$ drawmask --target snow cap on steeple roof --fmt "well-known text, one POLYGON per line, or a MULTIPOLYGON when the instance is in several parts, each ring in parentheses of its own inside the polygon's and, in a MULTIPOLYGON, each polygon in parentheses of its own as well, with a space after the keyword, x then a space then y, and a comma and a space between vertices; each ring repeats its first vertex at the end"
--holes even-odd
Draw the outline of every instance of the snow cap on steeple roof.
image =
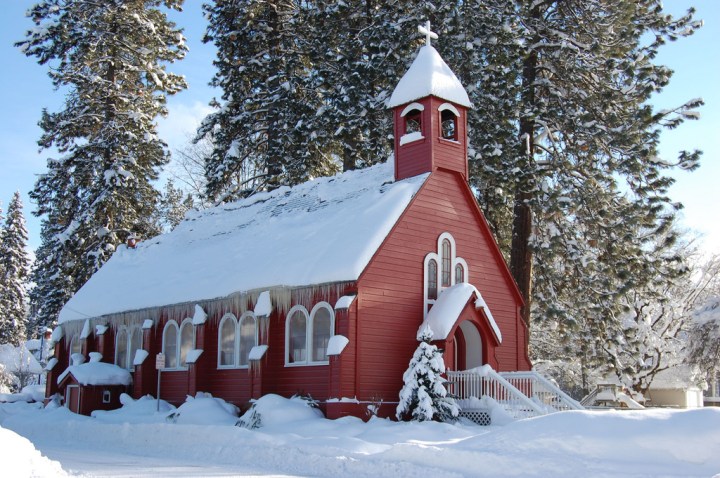
POLYGON ((472 105, 466 91, 456 76, 432 45, 425 45, 419 51, 417 56, 412 64, 395 88, 387 105, 388 109, 399 106, 413 101, 431 95, 471 109, 472 105))

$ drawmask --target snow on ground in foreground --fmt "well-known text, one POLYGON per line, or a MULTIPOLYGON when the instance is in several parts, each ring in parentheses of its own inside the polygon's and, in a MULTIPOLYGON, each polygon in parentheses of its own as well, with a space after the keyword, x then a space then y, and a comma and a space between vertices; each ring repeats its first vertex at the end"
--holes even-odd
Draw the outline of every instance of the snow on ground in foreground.
MULTIPOLYGON (((193 414, 193 424, 170 423, 164 417, 175 412, 168 406, 158 414, 149 399, 127 403, 118 411, 93 418, 74 415, 64 408, 41 410, 28 404, 15 404, 10 412, 0 405, 0 425, 29 439, 42 454, 61 463, 66 472, 88 476, 134 476, 154 474, 161 476, 324 476, 379 477, 454 476, 591 477, 710 477, 720 472, 720 407, 689 410, 594 411, 558 413, 501 426, 481 427, 468 423, 453 425, 438 423, 399 423, 375 418, 367 424, 353 417, 330 421, 298 408, 298 404, 274 396, 257 408, 264 413, 274 408, 284 420, 265 419, 260 429, 251 430, 229 425, 198 425, 198 419, 209 402, 196 399, 185 403, 183 412, 193 414)), ((23 455, 8 451, 23 439, 13 434, 8 440, 2 434, 3 471, 23 455)), ((211 411, 217 424, 218 409, 211 411)), ((228 420, 235 415, 227 408, 228 420)))
POLYGON ((62 469, 60 463, 51 460, 42 455, 33 445, 29 440, 10 430, 0 428, 0 468, 4 476, 23 477, 51 477, 68 476, 62 469))

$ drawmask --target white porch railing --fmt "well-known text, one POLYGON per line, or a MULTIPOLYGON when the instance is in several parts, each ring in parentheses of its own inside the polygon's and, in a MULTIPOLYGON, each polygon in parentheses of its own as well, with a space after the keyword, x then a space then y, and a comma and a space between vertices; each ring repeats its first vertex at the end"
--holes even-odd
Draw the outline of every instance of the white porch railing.
POLYGON ((544 407, 549 407, 548 412, 575 410, 584 410, 584 407, 539 373, 532 371, 518 371, 516 372, 500 372, 500 375, 511 383, 512 385, 544 407))
POLYGON ((447 371, 448 382, 447 386, 448 392, 461 401, 474 397, 479 398, 486 396, 493 398, 509 415, 516 419, 527 418, 546 414, 545 410, 525 395, 508 381, 488 366, 484 366, 465 371, 447 371))

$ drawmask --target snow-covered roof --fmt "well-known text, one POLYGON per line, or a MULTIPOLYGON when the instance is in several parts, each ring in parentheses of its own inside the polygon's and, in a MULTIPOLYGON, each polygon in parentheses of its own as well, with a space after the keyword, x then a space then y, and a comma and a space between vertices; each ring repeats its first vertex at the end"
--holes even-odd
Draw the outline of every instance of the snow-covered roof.
POLYGON ((473 107, 466 91, 459 80, 432 45, 427 45, 420 48, 417 56, 408 70, 398 83, 387 105, 390 109, 430 95, 467 107, 473 107))
POLYGON ((686 390, 692 388, 697 388, 696 382, 697 372, 691 366, 685 365, 679 365, 661 371, 657 373, 650 384, 650 390, 677 390, 675 389, 686 390))
POLYGON ((234 293, 282 286, 294 287, 356 280, 426 179, 426 174, 394 182, 393 160, 369 168, 312 180, 292 188, 286 187, 191 214, 171 232, 140 243, 134 250, 121 246, 110 259, 66 304, 59 315, 59 323, 146 308, 226 297, 234 293))
POLYGON ((74 365, 67 368, 58 378, 57 382, 60 383, 70 373, 81 385, 128 385, 132 383, 132 377, 128 371, 114 364, 102 362, 89 362, 79 365, 74 365))
POLYGON ((26 372, 36 374, 42 373, 43 369, 41 365, 29 350, 24 345, 16 346, 9 344, 0 344, 0 364, 2 364, 7 372, 17 373, 18 372, 26 372))
POLYGON ((474 294, 476 299, 474 304, 476 308, 483 308, 488 319, 490 325, 498 341, 502 343, 502 337, 500 330, 489 309, 476 287, 468 283, 459 283, 444 290, 428 313, 426 318, 418 329, 418 337, 425 326, 429 325, 433 333, 433 340, 443 340, 447 338, 462 311, 474 294))

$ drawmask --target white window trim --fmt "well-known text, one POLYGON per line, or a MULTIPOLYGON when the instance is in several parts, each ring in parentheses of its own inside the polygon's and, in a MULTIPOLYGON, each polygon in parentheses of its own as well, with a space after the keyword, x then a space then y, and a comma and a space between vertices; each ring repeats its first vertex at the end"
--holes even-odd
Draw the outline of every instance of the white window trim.
POLYGON ((288 367, 307 366, 308 362, 307 358, 309 349, 309 344, 307 340, 307 335, 310 328, 310 316, 306 308, 301 305, 295 305, 287 313, 285 319, 285 366, 288 367), (296 311, 300 311, 305 315, 306 321, 306 360, 302 362, 289 362, 290 342, 290 320, 296 311))
POLYGON ((298 305, 291 308, 286 315, 285 324, 285 367, 312 366, 323 366, 329 364, 329 359, 324 361, 312 361, 313 335, 314 318, 317 311, 321 308, 326 308, 330 314, 330 327, 331 337, 335 335, 335 315, 332 306, 326 302, 320 302, 312 308, 310 314, 304 306, 298 305), (302 311, 306 318, 306 360, 301 362, 289 362, 290 340, 290 319, 294 313, 299 310, 302 311))
POLYGON ((330 315, 330 337, 334 336, 335 324, 335 315, 332 306, 326 302, 320 302, 313 307, 310 316, 310 326, 308 329, 308 345, 309 343, 308 363, 314 365, 325 365, 329 364, 329 359, 322 361, 312 361, 311 357, 314 347, 313 339, 314 333, 315 314, 322 308, 327 309, 330 315))
MULTIPOLYGON (((174 319, 170 319, 172 320, 168 320, 163 328, 162 337, 161 349, 163 354, 166 355, 166 362, 167 364, 166 343, 165 338, 166 332, 169 327, 174 327, 176 330, 176 364, 180 365, 179 364, 179 343, 180 329, 177 323, 174 319)), ((169 371, 180 370, 180 368, 176 366, 171 368, 169 367, 164 368, 163 371, 169 371)))
MULTIPOLYGON (((115 335, 115 349, 114 364, 115 364, 130 371, 134 371, 134 355, 132 352, 132 339, 133 335, 137 330, 141 330, 139 327, 135 326, 132 327, 122 326, 118 328, 118 329, 115 335), (122 331, 126 334, 126 364, 118 364, 118 339, 122 331)), ((142 331, 141 331, 140 338, 140 343, 137 349, 142 349, 142 331)))
POLYGON ((192 350, 196 348, 196 340, 195 327, 192 322, 193 318, 185 318, 179 326, 177 338, 178 343, 177 350, 177 356, 178 370, 188 370, 187 362, 183 367, 180 360, 181 356, 182 332, 183 328, 187 323, 191 328, 192 332, 191 345, 188 351, 192 350))
POLYGON ((129 344, 130 336, 128 332, 128 328, 126 326, 122 326, 117 329, 115 336, 115 349, 114 364, 122 368, 127 369, 128 359, 127 354, 129 354, 129 344), (121 333, 125 333, 126 337, 126 343, 125 347, 126 357, 125 364, 118 364, 118 340, 121 334, 121 333))
POLYGON ((449 232, 442 232, 438 238, 436 247, 436 251, 431 252, 426 255, 423 262, 423 297, 424 301, 423 318, 425 319, 431 305, 435 304, 436 300, 428 298, 428 265, 430 260, 435 259, 437 266, 436 268, 437 292, 438 298, 443 291, 449 287, 443 287, 441 282, 442 274, 442 242, 447 239, 450 244, 450 287, 456 284, 455 269, 456 265, 460 264, 463 268, 463 282, 469 282, 469 269, 466 261, 462 258, 457 256, 457 251, 455 239, 449 232))
POLYGON ((177 366, 172 368, 166 368, 162 371, 184 371, 188 370, 187 363, 185 366, 181 365, 180 359, 181 355, 181 350, 180 350, 182 342, 181 338, 183 326, 188 323, 192 329, 192 341, 190 350, 194 349, 196 344, 196 337, 195 328, 192 323, 192 318, 186 318, 179 324, 173 319, 168 321, 163 329, 162 342, 162 350, 165 354, 165 335, 166 329, 170 326, 176 327, 176 360, 177 366))
POLYGON ((422 104, 415 102, 409 104, 405 107, 401 113, 400 117, 405 117, 408 113, 414 110, 417 110, 421 112, 426 108, 422 104))
POLYGON ((232 369, 237 368, 238 358, 239 328, 238 322, 234 314, 230 313, 226 313, 220 320, 218 330, 218 336, 217 369, 232 369), (221 364, 222 342, 222 332, 224 324, 228 320, 233 322, 235 330, 233 349, 233 363, 229 365, 225 364, 221 364))
POLYGON ((443 111, 448 110, 454 113, 456 117, 460 118, 460 113, 458 109, 453 105, 450 103, 442 103, 438 108, 438 112, 442 112, 443 111))
POLYGON ((258 345, 258 324, 257 317, 253 311, 247 311, 241 315, 237 322, 236 343, 235 362, 236 368, 245 369, 249 368, 250 364, 242 365, 239 363, 240 357, 240 350, 242 322, 248 318, 252 319, 254 323, 254 343, 253 347, 258 345))

